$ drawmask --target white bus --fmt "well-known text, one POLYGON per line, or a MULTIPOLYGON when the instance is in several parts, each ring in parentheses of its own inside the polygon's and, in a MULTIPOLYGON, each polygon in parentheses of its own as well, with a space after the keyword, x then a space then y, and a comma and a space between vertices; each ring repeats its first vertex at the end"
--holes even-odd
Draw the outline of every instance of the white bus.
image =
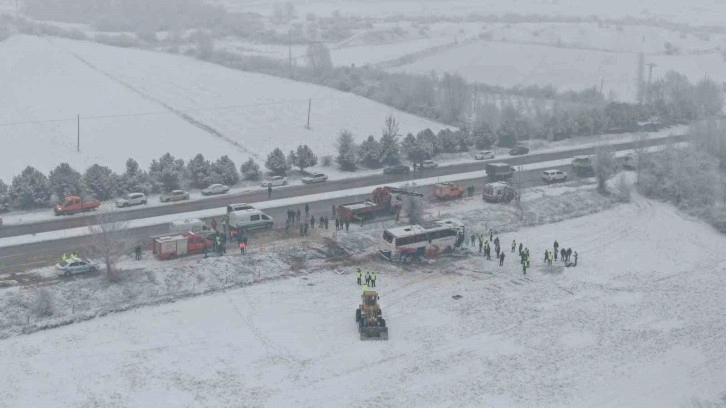
POLYGON ((422 222, 418 224, 387 229, 383 232, 380 252, 382 256, 391 261, 399 261, 403 263, 411 263, 414 259, 421 258, 428 253, 432 255, 448 250, 460 247, 463 242, 466 233, 464 224, 460 221, 455 219, 443 219, 439 220, 422 222))

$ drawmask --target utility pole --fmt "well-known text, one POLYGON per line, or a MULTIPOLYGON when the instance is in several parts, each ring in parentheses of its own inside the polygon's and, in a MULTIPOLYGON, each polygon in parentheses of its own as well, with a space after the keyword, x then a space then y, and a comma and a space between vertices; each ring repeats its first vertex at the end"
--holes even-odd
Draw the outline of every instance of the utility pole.
POLYGON ((80 115, 77 115, 77 152, 80 152, 80 115))
POLYGON ((311 103, 311 98, 309 98, 309 105, 308 109, 307 122, 306 129, 310 129, 310 121, 311 103))
POLYGON ((604 78, 601 78, 600 91, 601 96, 603 92, 604 78))
POLYGON ((477 104, 477 95, 478 87, 476 83, 474 86, 474 100, 473 104, 474 112, 476 112, 477 104))
POLYGON ((649 76, 648 83, 650 86, 652 79, 652 75, 653 67, 656 66, 657 66, 657 64, 651 63, 647 64, 646 64, 649 68, 649 76))

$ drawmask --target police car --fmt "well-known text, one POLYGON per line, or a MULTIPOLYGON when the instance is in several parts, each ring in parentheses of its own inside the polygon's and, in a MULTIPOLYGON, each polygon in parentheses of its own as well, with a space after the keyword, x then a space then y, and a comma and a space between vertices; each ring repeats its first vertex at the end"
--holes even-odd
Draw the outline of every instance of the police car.
POLYGON ((73 258, 69 258, 69 259, 62 261, 55 265, 55 268, 59 275, 68 276, 73 274, 84 273, 92 273, 97 271, 97 264, 92 261, 87 259, 73 258))

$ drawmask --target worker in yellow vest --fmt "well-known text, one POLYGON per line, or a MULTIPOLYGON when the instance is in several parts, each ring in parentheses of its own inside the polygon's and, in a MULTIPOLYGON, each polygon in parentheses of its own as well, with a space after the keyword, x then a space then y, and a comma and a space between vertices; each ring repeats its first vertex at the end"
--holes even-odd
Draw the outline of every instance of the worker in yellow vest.
POLYGON ((360 268, 357 268, 356 274, 357 280, 357 284, 360 285, 362 284, 362 272, 360 268))
POLYGON ((371 285, 372 287, 376 287, 376 283, 377 275, 375 272, 372 272, 371 275, 371 285))

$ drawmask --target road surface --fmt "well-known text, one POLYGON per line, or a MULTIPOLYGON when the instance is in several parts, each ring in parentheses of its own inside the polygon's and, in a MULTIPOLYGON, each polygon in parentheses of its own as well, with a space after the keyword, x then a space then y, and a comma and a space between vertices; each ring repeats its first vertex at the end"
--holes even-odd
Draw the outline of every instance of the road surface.
MULTIPOLYGON (((235 194, 227 194, 161 206, 144 207, 112 213, 110 218, 121 220, 131 220, 171 214, 225 207, 229 204, 242 202, 253 203, 267 200, 266 188, 255 191, 235 194)), ((484 170, 487 162, 503 161, 515 166, 570 158, 576 155, 594 154, 595 148, 589 147, 558 152, 542 153, 520 156, 506 156, 490 160, 447 166, 416 172, 415 178, 433 177, 484 170)), ((349 179, 335 180, 317 184, 289 186, 273 190, 273 200, 341 190, 372 185, 384 185, 394 182, 410 180, 414 173, 407 175, 387 175, 379 174, 349 179)), ((0 229, 0 238, 39 233, 86 226, 94 221, 93 213, 76 215, 31 223, 3 225, 0 229)), ((628 142, 611 145, 617 150, 635 149, 637 142, 628 142)), ((647 146, 663 144, 664 138, 647 140, 647 146)), ((668 139, 677 142, 685 141, 687 136, 675 136, 668 139)))

